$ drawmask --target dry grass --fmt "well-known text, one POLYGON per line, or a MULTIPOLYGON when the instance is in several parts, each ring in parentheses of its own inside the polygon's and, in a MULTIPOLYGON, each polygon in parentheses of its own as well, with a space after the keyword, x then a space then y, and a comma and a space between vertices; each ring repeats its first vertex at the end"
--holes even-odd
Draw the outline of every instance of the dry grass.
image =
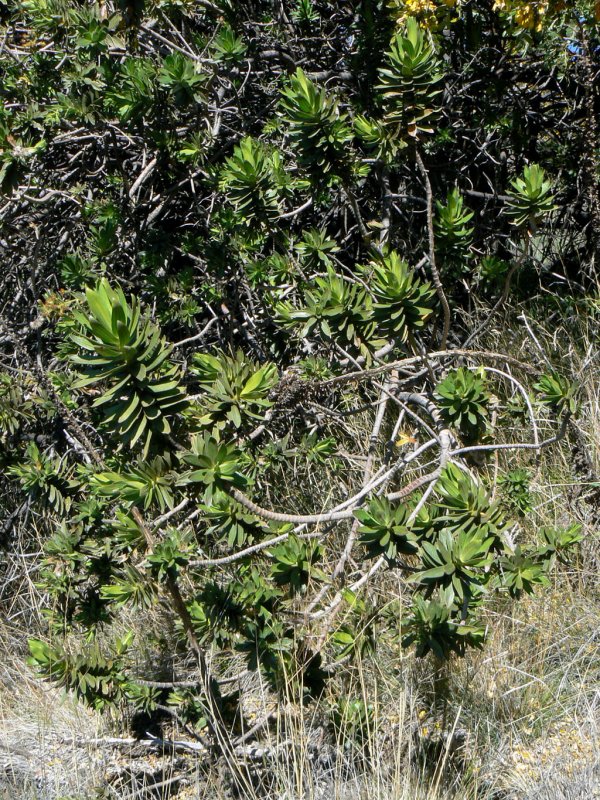
MULTIPOLYGON (((448 703, 444 715, 435 702, 429 667, 390 650, 350 671, 341 667, 335 685, 372 706, 372 716, 361 736, 339 727, 333 735, 323 710, 329 701, 323 700, 321 706, 288 703, 261 743, 270 753, 267 758, 250 759, 258 776, 268 775, 268 798, 280 800, 487 800, 500 797, 554 800, 590 796, 600 781, 599 696, 600 675, 599 644, 600 596, 591 597, 583 563, 566 574, 557 575, 554 588, 542 596, 489 612, 490 636, 486 650, 454 664, 448 681, 448 703), (456 752, 447 734, 454 730, 462 735, 456 752)), ((91 788, 107 786, 107 772, 114 768, 116 756, 106 750, 72 744, 108 735, 106 722, 36 679, 24 665, 21 652, 3 662, 0 701, 1 756, 3 768, 12 763, 14 780, 6 797, 90 797, 91 788), (45 794, 33 791, 36 777, 45 794)), ((187 778, 180 786, 179 797, 227 797, 226 783, 217 775, 209 775, 189 757, 176 765, 187 778)), ((255 689, 256 716, 269 709, 270 696, 255 689)), ((14 631, 2 633, 4 652, 11 652, 19 640, 14 631)), ((136 797, 122 788, 120 794, 109 793, 106 797, 136 797)))
POLYGON ((37 678, 25 663, 23 651, 23 633, 3 625, 0 629, 0 648, 5 655, 0 670, 0 797, 57 797, 71 795, 87 796, 102 774, 102 760, 99 753, 84 743, 106 733, 106 725, 99 716, 37 678))

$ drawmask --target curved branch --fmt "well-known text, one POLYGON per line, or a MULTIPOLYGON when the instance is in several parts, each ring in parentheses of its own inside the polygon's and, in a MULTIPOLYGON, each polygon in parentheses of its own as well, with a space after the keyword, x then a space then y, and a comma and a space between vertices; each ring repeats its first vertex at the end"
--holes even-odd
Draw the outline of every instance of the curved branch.
POLYGON ((539 448, 539 434, 533 408, 527 392, 522 384, 510 374, 498 369, 490 367, 486 367, 486 371, 502 376, 514 385, 521 394, 526 404, 531 421, 533 430, 534 445, 539 448))
POLYGON ((434 359, 452 359, 465 357, 472 358, 483 358, 493 361, 499 361, 518 367, 529 374, 536 375, 540 374, 541 369, 505 354, 478 350, 460 349, 436 351, 396 361, 366 370, 355 371, 321 381, 317 384, 320 388, 343 383, 364 380, 397 369, 404 370, 409 367, 423 362, 423 358, 434 359))
POLYGON ((450 456, 462 455, 466 453, 505 450, 532 450, 536 451, 555 443, 563 438, 566 432, 571 415, 568 412, 563 419, 559 431, 553 436, 539 443, 509 443, 471 446, 460 448, 450 452, 450 456))

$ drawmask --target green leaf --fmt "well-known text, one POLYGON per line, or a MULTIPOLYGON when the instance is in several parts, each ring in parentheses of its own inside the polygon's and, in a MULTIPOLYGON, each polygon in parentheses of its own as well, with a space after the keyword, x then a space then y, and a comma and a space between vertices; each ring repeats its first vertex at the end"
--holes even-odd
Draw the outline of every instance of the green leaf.
POLYGON ((50 661, 51 648, 47 644, 37 639, 32 638, 28 640, 28 645, 31 655, 31 656, 35 663, 42 665, 48 664, 50 661))

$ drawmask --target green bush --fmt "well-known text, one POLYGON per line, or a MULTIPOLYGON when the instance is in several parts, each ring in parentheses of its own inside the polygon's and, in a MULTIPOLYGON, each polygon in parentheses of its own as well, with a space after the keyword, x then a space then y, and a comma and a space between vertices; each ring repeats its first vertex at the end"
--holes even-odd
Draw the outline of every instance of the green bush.
POLYGON ((39 1, 0 4, 4 104, 0 114, 0 183, 4 280, 0 288, 0 493, 2 545, 24 554, 45 605, 41 631, 31 636, 31 659, 43 675, 122 723, 132 711, 169 716, 175 729, 207 738, 210 754, 234 771, 239 796, 249 794, 235 750, 249 730, 241 697, 224 689, 239 666, 260 674, 277 704, 325 702, 339 740, 365 750, 377 708, 367 695, 380 687, 369 671, 376 659, 401 673, 403 647, 449 671, 457 657, 484 645, 497 610, 556 581, 583 534, 573 522, 552 529, 536 517, 527 467, 511 462, 513 448, 536 455, 581 432, 574 422, 581 400, 569 363, 591 364, 592 351, 561 360, 560 337, 575 329, 579 307, 594 308, 598 246, 593 118, 586 70, 595 68, 597 32, 587 5, 576 32, 568 9, 549 8, 543 25, 484 3, 368 3, 176 2, 78 5, 39 1), (361 700, 348 684, 368 667, 361 700), (582 47, 565 58, 565 40, 582 47))

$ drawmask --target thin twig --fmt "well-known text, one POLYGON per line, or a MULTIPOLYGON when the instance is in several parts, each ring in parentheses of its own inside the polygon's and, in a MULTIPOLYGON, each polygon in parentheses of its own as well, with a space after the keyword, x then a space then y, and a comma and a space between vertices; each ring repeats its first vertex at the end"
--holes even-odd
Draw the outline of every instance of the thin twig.
POLYGON ((427 203, 427 223, 429 246, 429 260, 432 276, 432 280, 442 307, 444 318, 441 342, 441 348, 443 351, 446 347, 450 328, 451 316, 450 309, 437 266, 435 252, 435 238, 433 218, 433 194, 429 175, 424 163, 419 152, 417 150, 416 157, 417 164, 423 176, 425 184, 427 203))
MULTIPOLYGON (((172 601, 173 608, 181 620, 190 648, 194 655, 198 668, 199 682, 203 690, 209 728, 217 743, 221 754, 225 757, 233 777, 240 789, 245 790, 251 789, 251 780, 245 768, 238 764, 231 739, 220 710, 218 692, 218 683, 211 673, 207 662, 206 655, 197 638, 191 616, 181 594, 177 581, 174 577, 169 575, 166 580, 165 584, 172 601)), ((131 513, 144 535, 150 550, 154 548, 154 537, 138 509, 133 507, 131 513)))

